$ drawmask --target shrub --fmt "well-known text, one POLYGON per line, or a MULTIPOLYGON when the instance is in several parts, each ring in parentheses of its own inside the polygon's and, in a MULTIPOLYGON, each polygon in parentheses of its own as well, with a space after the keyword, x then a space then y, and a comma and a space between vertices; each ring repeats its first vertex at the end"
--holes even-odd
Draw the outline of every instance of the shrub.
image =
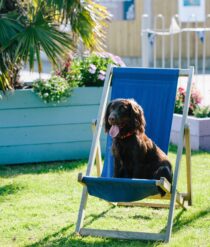
POLYGON ((36 80, 33 84, 33 90, 42 98, 45 103, 50 103, 50 102, 54 103, 58 103, 65 100, 66 99, 70 96, 72 88, 70 86, 67 81, 63 78, 59 76, 53 76, 47 80, 40 80, 42 79, 36 80))
POLYGON ((194 115, 195 117, 200 118, 210 117, 210 106, 197 106, 195 110, 194 111, 194 115))
MULTIPOLYGON (((194 112, 197 107, 198 107, 202 100, 202 97, 200 92, 193 84, 190 97, 190 102, 188 115, 194 115, 194 112)), ((184 88, 183 87, 179 87, 177 93, 176 97, 175 108, 174 112, 180 114, 184 113, 183 112, 184 102, 186 94, 186 92, 184 88)))
POLYGON ((118 66, 125 66, 124 62, 121 59, 121 58, 110 53, 102 52, 104 53, 95 53, 89 54, 85 56, 82 58, 75 58, 69 57, 65 62, 61 69, 56 72, 56 74, 61 76, 65 78, 74 85, 85 86, 103 86, 103 85, 105 78, 106 71, 109 64, 112 64, 118 66))

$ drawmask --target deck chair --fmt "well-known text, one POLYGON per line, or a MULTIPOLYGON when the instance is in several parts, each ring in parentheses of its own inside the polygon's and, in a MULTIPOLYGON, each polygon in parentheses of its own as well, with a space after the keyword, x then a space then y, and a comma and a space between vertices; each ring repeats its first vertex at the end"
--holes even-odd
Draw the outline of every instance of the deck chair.
MULTIPOLYGON (((186 124, 186 120, 188 111, 192 77, 193 73, 193 68, 183 70, 175 69, 128 68, 124 68, 110 67, 107 72, 97 119, 96 129, 93 138, 86 174, 84 177, 80 172, 77 180, 84 185, 80 206, 76 228, 76 232, 84 236, 89 235, 115 238, 130 239, 155 240, 168 242, 170 238, 173 224, 173 216, 176 203, 184 208, 188 205, 192 205, 191 184, 191 159, 189 127, 186 124), (103 127, 103 120, 107 103, 109 99, 110 92, 111 90, 111 99, 120 98, 134 98, 144 109, 146 121, 146 133, 161 149, 167 153, 169 144, 170 134, 178 81, 179 76, 188 76, 187 83, 186 94, 179 137, 179 141, 172 185, 164 178, 157 180, 137 179, 113 178, 113 159, 110 151, 112 140, 108 136, 104 164, 102 172, 101 167, 100 134, 103 127), (152 233, 94 229, 84 228, 83 224, 88 194, 105 200, 112 203, 117 203, 117 205, 142 205, 139 201, 145 198, 153 198, 170 200, 168 204, 169 212, 165 233, 152 233), (177 190, 177 185, 179 174, 180 162, 182 154, 184 141, 185 136, 187 175, 187 193, 179 193, 177 190), (97 165, 97 177, 91 176, 95 160, 97 165), (158 193, 158 185, 166 192, 165 196, 161 198, 158 193)), ((165 207, 165 204, 156 203, 149 203, 145 203, 150 206, 165 207)))

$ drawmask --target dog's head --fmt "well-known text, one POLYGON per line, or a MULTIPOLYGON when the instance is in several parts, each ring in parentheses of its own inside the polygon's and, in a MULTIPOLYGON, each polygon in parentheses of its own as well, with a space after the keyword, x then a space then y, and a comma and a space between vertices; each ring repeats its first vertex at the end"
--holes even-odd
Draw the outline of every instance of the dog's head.
POLYGON ((141 106, 136 103, 133 99, 115 99, 108 104, 105 115, 105 131, 110 133, 111 137, 116 137, 118 134, 125 135, 129 132, 133 132, 138 130, 142 134, 145 130, 145 119, 143 110, 141 106))

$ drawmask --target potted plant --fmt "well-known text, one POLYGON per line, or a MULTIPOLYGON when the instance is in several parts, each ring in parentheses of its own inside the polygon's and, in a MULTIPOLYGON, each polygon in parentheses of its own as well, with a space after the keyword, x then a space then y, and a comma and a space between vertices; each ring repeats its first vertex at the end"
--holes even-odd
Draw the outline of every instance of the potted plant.
POLYGON ((74 56, 70 55, 67 57, 65 62, 61 64, 59 69, 56 72, 56 74, 66 79, 70 82, 81 87, 99 87, 103 86, 105 78, 106 71, 109 64, 116 66, 120 66, 121 67, 126 66, 122 59, 120 57, 108 52, 92 52, 94 53, 85 52, 83 57, 74 56))
MULTIPOLYGON (((74 57, 71 60, 67 59, 60 69, 56 71, 52 77, 47 80, 38 80, 33 83, 33 89, 26 89, 11 91, 6 94, 0 104, 0 111, 2 118, 0 125, 0 133, 2 137, 0 141, 0 164, 5 164, 24 163, 46 161, 65 160, 87 158, 89 153, 92 138, 91 123, 92 119, 96 118, 101 96, 103 83, 105 71, 109 62, 117 64, 114 60, 110 60, 110 56, 116 59, 120 59, 109 53, 107 58, 104 53, 102 55, 93 53, 81 58, 74 57), (81 82, 84 74, 88 79, 91 74, 94 83, 90 87, 81 82)), ((102 138, 102 145, 105 145, 105 134, 102 138)))
MULTIPOLYGON (((187 123, 190 127, 191 147, 192 149, 197 150, 201 149, 210 151, 210 106, 205 106, 201 105, 202 101, 202 96, 198 89, 193 85, 190 98, 190 103, 188 115, 187 119, 187 123)), ((185 95, 185 90, 183 87, 179 87, 177 92, 175 106, 175 112, 173 118, 171 133, 170 141, 174 144, 178 144, 179 131, 181 124, 181 115, 183 111, 183 107, 185 95)))

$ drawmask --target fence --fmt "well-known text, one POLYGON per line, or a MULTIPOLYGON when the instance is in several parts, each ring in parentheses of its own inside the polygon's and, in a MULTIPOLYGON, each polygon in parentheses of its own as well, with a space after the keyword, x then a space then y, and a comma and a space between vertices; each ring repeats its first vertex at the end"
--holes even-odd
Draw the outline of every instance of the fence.
POLYGON ((204 97, 203 104, 210 104, 210 75, 207 74, 210 72, 210 59, 209 61, 210 53, 209 48, 207 45, 210 41, 210 25, 208 28, 208 24, 210 20, 210 15, 206 15, 206 21, 202 24, 197 22, 195 16, 192 15, 193 20, 185 24, 181 23, 178 15, 174 15, 171 19, 170 27, 166 30, 164 16, 159 14, 153 18, 153 28, 148 28, 149 19, 148 15, 142 15, 142 29, 141 33, 142 41, 142 67, 155 67, 186 68, 193 65, 195 69, 195 83, 202 93, 204 97))

